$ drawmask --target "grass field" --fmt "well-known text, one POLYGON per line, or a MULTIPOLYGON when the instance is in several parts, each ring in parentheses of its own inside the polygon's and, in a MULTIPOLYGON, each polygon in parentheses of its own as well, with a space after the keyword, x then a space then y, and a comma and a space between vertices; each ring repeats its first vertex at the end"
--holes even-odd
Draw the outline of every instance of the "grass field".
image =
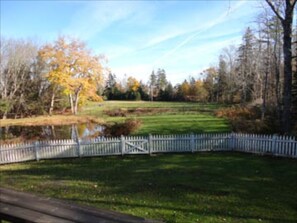
POLYGON ((69 200, 75 202, 118 211, 154 219, 161 219, 167 222, 207 222, 211 223, 222 222, 261 222, 292 223, 297 221, 297 160, 254 156, 254 155, 234 153, 198 153, 196 154, 176 154, 151 156, 135 156, 52 160, 0 166, 1 176, 1 186, 42 194, 47 196, 69 200))
POLYGON ((141 102, 117 101, 108 101, 110 102, 98 103, 89 103, 84 107, 80 113, 80 115, 86 115, 104 119, 107 122, 120 122, 129 118, 133 118, 141 120, 142 124, 140 128, 134 135, 163 134, 175 134, 194 133, 217 132, 230 132, 230 127, 227 120, 215 117, 213 113, 215 110, 221 107, 221 105, 213 104, 207 104, 184 102, 147 102, 139 101, 141 102), (144 112, 136 114, 132 113, 128 113, 126 117, 109 117, 104 111, 120 109, 126 110, 147 109, 149 108, 156 112, 150 113, 144 112))
POLYGON ((89 102, 82 108, 77 116, 67 115, 42 116, 20 119, 13 119, 1 120, 1 126, 14 125, 24 126, 27 125, 33 126, 48 125, 67 125, 77 123, 82 123, 91 121, 101 124, 108 123, 123 122, 127 119, 135 119, 140 120, 142 124, 138 130, 132 134, 137 135, 160 134, 186 134, 191 133, 230 132, 230 125, 226 119, 215 117, 214 111, 223 106, 216 104, 208 104, 185 102, 155 102, 133 101, 108 101, 103 103, 93 102, 89 102), (126 117, 112 117, 106 114, 106 111, 111 111, 119 109, 127 112, 126 117), (130 110, 139 112, 129 112, 130 110), (149 112, 145 110, 151 110, 149 112))

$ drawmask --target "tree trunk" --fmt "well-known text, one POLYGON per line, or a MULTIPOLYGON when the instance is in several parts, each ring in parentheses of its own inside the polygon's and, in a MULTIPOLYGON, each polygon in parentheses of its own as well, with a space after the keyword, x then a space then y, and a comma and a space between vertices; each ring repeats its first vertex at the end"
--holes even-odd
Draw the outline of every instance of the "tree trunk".
POLYGON ((55 127, 53 124, 51 127, 51 134, 53 139, 55 140, 56 138, 56 134, 55 127))
POLYGON ((277 116, 278 120, 281 120, 281 94, 280 77, 280 70, 281 62, 280 64, 281 56, 280 47, 278 51, 276 48, 276 44, 275 43, 274 50, 274 58, 275 62, 274 66, 275 70, 275 88, 276 106, 277 116))
POLYGON ((72 94, 69 94, 69 100, 71 108, 72 115, 73 113, 74 115, 74 110, 73 99, 72 94))
POLYGON ((3 120, 7 119, 7 117, 8 111, 5 111, 2 118, 3 120))
POLYGON ((76 116, 77 113, 77 109, 78 111, 77 107, 78 109, 78 95, 75 95, 74 102, 74 113, 76 116))
POLYGON ((283 133, 288 135, 291 131, 291 108, 292 102, 291 104, 292 98, 292 40, 291 36, 292 32, 292 21, 293 13, 289 15, 287 12, 289 9, 287 6, 286 12, 286 20, 283 21, 284 34, 283 38, 284 66, 284 88, 283 99, 284 105, 282 117, 282 121, 283 133))
POLYGON ((73 114, 75 114, 76 116, 78 109, 78 107, 79 95, 81 91, 83 86, 81 85, 77 88, 79 89, 76 89, 74 96, 74 98, 72 98, 73 102, 73 107, 74 105, 73 110, 73 114))
POLYGON ((292 35, 292 25, 293 21, 294 7, 296 3, 296 0, 285 0, 284 5, 285 3, 285 8, 284 15, 281 15, 274 4, 272 0, 266 0, 267 3, 282 23, 283 31, 283 42, 284 64, 284 80, 283 101, 283 105, 282 122, 282 130, 284 134, 290 134, 291 130, 292 110, 291 112, 292 104, 292 35))
POLYGON ((267 69, 265 72, 264 87, 263 98, 262 108, 261 115, 261 120, 263 121, 265 119, 266 107, 267 92, 268 76, 269 69, 267 66, 266 70, 267 69))
POLYGON ((52 112, 54 108, 55 95, 54 91, 52 94, 50 106, 49 110, 49 114, 51 117, 52 113, 52 112))

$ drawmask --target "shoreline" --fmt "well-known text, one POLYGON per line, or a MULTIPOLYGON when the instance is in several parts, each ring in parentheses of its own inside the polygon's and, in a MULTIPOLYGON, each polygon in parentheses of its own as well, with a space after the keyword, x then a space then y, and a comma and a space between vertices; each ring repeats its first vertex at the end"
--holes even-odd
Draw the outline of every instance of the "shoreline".
POLYGON ((13 126, 31 126, 56 125, 68 125, 75 124, 88 123, 105 124, 105 122, 103 119, 94 117, 95 116, 81 115, 54 115, 50 116, 46 115, 47 116, 39 116, 27 118, 13 119, 1 119, 0 122, 0 127, 13 126))

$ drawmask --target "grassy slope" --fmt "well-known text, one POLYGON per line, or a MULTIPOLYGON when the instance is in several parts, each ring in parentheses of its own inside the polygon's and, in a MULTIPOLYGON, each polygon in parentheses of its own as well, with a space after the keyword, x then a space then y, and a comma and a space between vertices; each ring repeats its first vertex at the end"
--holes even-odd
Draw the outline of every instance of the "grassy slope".
POLYGON ((86 204, 115 210, 145 217, 166 220, 166 222, 259 222, 268 222, 283 223, 296 222, 297 216, 297 164, 296 160, 261 157, 246 154, 228 153, 201 153, 195 154, 145 156, 109 157, 100 158, 55 160, 44 161, 0 166, 2 186, 33 192, 86 204))

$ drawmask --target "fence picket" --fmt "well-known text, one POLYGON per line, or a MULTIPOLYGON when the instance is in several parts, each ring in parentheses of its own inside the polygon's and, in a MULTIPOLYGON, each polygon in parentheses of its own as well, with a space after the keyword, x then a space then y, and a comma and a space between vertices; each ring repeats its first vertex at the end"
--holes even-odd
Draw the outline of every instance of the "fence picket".
POLYGON ((181 135, 150 135, 147 137, 140 136, 112 137, 108 138, 102 137, 95 139, 74 141, 72 140, 59 140, 37 141, 33 143, 20 143, 16 144, 0 145, 0 164, 18 162, 32 160, 49 159, 70 157, 95 156, 137 154, 150 154, 160 152, 182 152, 215 151, 221 150, 230 151, 234 150, 244 152, 264 154, 269 154, 277 156, 284 156, 293 158, 297 158, 297 142, 295 138, 287 136, 245 134, 239 133, 211 134, 207 133, 203 134, 191 134, 181 135))

